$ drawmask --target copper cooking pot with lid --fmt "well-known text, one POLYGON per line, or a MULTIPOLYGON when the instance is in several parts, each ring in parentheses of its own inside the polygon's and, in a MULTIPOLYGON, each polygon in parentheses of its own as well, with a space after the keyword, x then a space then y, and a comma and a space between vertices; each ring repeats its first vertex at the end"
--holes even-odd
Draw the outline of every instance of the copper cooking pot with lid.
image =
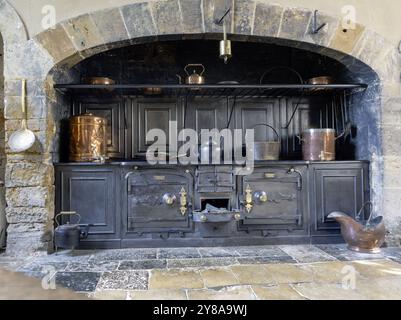
POLYGON ((303 132, 300 139, 303 143, 302 149, 303 153, 303 159, 307 161, 333 161, 336 159, 336 155, 335 144, 336 140, 343 136, 346 133, 344 132, 336 138, 336 131, 333 129, 324 128, 326 129, 308 129, 303 132))
POLYGON ((70 122, 70 160, 74 162, 93 162, 97 161, 104 162, 107 157, 107 121, 105 118, 99 117, 89 113, 71 117, 70 122))

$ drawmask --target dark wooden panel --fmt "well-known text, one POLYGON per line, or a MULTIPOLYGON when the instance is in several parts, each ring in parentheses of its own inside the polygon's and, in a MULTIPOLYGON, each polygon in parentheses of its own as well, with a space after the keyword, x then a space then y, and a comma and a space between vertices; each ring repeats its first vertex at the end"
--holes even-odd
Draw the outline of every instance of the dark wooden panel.
MULTIPOLYGON (((269 100, 241 101, 237 101, 236 114, 236 129, 243 129, 243 138, 247 129, 253 129, 255 125, 260 124, 268 124, 274 127, 279 127, 279 122, 278 115, 279 101, 276 99, 269 100)), ((261 141, 272 140, 277 139, 272 131, 272 130, 263 126, 255 127, 255 141, 261 141)))
POLYGON ((217 129, 221 130, 227 127, 228 121, 227 99, 217 99, 211 100, 205 99, 207 100, 196 100, 188 101, 186 111, 185 119, 186 127, 196 130, 199 135, 202 129, 217 129))
POLYGON ((122 100, 92 99, 87 98, 83 100, 79 99, 74 102, 74 114, 92 113, 97 116, 103 117, 107 119, 107 140, 108 138, 107 147, 108 153, 110 157, 119 158, 125 158, 125 131, 126 127, 125 118, 125 107, 122 100))
POLYGON ((341 211, 353 217, 355 217, 358 212, 361 208, 364 202, 368 200, 369 196, 367 191, 368 187, 366 168, 362 167, 350 168, 344 167, 342 168, 328 167, 314 167, 313 174, 313 183, 311 192, 311 196, 313 200, 312 206, 314 209, 314 226, 313 233, 326 232, 338 232, 340 227, 335 221, 327 218, 330 213, 334 211, 341 211))
POLYGON ((133 139, 132 137, 133 144, 132 148, 134 157, 138 155, 143 155, 146 153, 147 149, 152 143, 146 142, 146 134, 152 129, 161 129, 166 133, 167 143, 169 145, 169 121, 177 121, 178 130, 181 130, 182 124, 182 119, 181 104, 179 100, 168 100, 146 99, 141 100, 134 100, 133 103, 132 124, 133 130, 133 139))
POLYGON ((119 228, 117 224, 118 207, 117 202, 119 191, 116 182, 116 173, 115 169, 95 168, 70 167, 68 168, 58 168, 57 181, 56 180, 58 200, 57 212, 64 211, 75 211, 81 215, 81 224, 94 224, 90 229, 89 240, 101 238, 116 238, 118 233, 119 228))

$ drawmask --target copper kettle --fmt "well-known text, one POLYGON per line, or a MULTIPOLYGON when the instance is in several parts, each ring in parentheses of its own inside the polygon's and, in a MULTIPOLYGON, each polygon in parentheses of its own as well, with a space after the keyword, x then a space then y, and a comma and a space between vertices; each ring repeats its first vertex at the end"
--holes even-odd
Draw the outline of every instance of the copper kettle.
POLYGON ((184 69, 187 75, 185 82, 188 85, 201 85, 205 84, 205 79, 203 75, 205 71, 205 67, 201 64, 188 64, 184 69), (200 68, 202 71, 199 73, 197 73, 197 69, 199 72, 200 68), (190 68, 192 69, 192 73, 190 72, 190 68))

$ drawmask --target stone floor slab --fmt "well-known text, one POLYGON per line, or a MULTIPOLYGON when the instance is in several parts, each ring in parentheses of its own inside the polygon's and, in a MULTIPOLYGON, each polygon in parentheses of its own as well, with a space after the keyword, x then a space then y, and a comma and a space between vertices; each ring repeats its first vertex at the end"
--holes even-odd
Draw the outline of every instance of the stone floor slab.
POLYGON ((234 287, 226 287, 222 289, 218 290, 205 289, 201 290, 188 290, 187 293, 189 300, 248 300, 256 300, 256 297, 250 286, 236 286, 234 287))
POLYGON ((401 263, 401 248, 397 248, 391 247, 389 248, 383 248, 382 251, 384 253, 385 257, 399 263, 401 263))
POLYGON ((218 269, 211 269, 201 270, 200 272, 203 279, 204 283, 207 288, 211 288, 227 286, 234 285, 239 285, 239 281, 235 276, 231 270, 227 268, 226 269, 220 268, 218 269))
POLYGON ((101 274, 94 272, 56 272, 56 283, 58 286, 62 286, 71 290, 79 292, 91 292, 95 290, 100 278, 101 274))
POLYGON ((286 264, 271 264, 269 265, 265 265, 263 266, 266 272, 270 274, 275 282, 281 284, 297 283, 308 282, 313 282, 313 274, 311 271, 300 268, 298 265, 286 264))
POLYGON ((149 289, 183 289, 200 288, 204 288, 204 284, 201 276, 199 271, 195 270, 189 270, 171 269, 169 270, 152 270, 151 275, 149 281, 149 289))
POLYGON ((100 290, 144 290, 148 289, 148 281, 149 275, 147 271, 115 271, 113 272, 104 272, 101 277, 98 284, 97 289, 100 290))
POLYGON ((172 290, 162 289, 154 289, 156 290, 138 291, 129 291, 128 294, 127 299, 130 300, 173 300, 180 301, 187 300, 187 296, 185 290, 178 290, 170 289, 172 290))
POLYGON ((367 260, 369 261, 363 260, 365 261, 353 261, 349 264, 354 267, 360 276, 367 279, 374 279, 393 276, 398 276, 401 282, 401 264, 394 262, 390 260, 367 260))
POLYGON ((89 296, 87 297, 97 300, 110 300, 108 301, 117 300, 127 300, 128 292, 123 290, 104 290, 100 291, 96 291, 87 295, 89 296))
POLYGON ((278 284, 280 285, 267 286, 255 285, 251 287, 259 300, 304 300, 305 298, 297 293, 290 285, 286 284, 278 284))
POLYGON ((84 300, 88 297, 73 292, 58 285, 55 290, 45 290, 42 286, 42 282, 39 280, 27 277, 21 274, 0 269, 0 300, 19 300, 17 301, 26 300, 84 300))
POLYGON ((253 265, 255 266, 248 265, 246 266, 241 265, 235 266, 230 267, 230 268, 239 281, 239 283, 244 285, 261 284, 274 284, 275 280, 273 279, 272 274, 265 269, 263 265, 253 265))
POLYGON ((399 275, 394 277, 379 277, 379 278, 363 280, 356 282, 355 287, 360 292, 370 300, 401 300, 401 279, 399 275))
POLYGON ((309 263, 327 261, 333 261, 337 259, 317 247, 312 245, 287 245, 285 246, 280 246, 280 249, 297 261, 297 262, 302 263, 309 263))
POLYGON ((300 284, 295 284, 291 285, 294 290, 307 299, 312 300, 366 300, 367 296, 363 294, 356 290, 343 288, 342 284, 332 283, 321 284, 313 283, 302 283, 300 284))
MULTIPOLYGON (((326 262, 300 265, 299 267, 312 274, 312 281, 319 284, 324 283, 342 283, 345 276, 351 272, 353 272, 353 268, 352 264, 348 262, 336 261, 326 262)), ((360 279, 360 275, 356 271, 355 275, 356 279, 360 279)))

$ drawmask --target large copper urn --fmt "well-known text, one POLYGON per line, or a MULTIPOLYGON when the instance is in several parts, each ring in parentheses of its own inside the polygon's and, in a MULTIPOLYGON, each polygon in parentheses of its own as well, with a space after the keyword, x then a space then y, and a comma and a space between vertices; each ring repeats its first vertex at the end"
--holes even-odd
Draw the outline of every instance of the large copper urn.
POLYGON ((89 162, 104 161, 107 157, 107 139, 106 135, 107 121, 105 118, 95 116, 89 113, 81 115, 70 117, 70 161, 77 162, 89 162))

